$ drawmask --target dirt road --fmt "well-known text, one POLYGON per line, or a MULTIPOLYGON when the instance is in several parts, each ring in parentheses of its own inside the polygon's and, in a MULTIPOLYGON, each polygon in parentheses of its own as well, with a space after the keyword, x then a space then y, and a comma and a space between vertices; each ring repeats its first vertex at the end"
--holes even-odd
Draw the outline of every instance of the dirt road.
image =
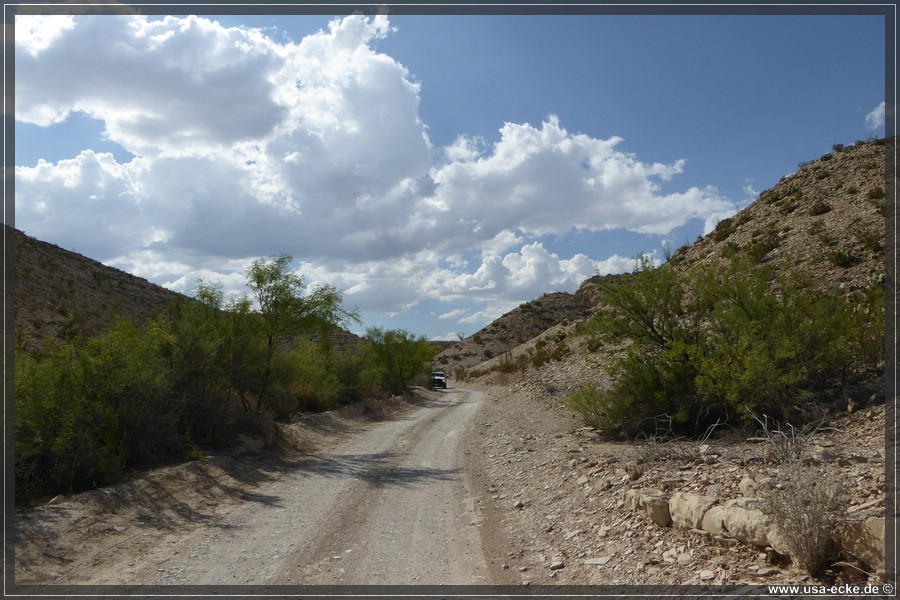
MULTIPOLYGON (((482 401, 482 392, 451 390, 434 394, 428 403, 397 418, 366 425, 351 435, 338 436, 338 441, 292 461, 275 476, 254 483, 248 501, 218 504, 207 513, 192 507, 198 518, 148 530, 149 515, 130 514, 130 522, 122 520, 128 511, 113 511, 104 523, 80 524, 99 533, 79 546, 49 551, 61 561, 45 582, 32 580, 25 556, 16 572, 20 583, 63 583, 108 585, 457 584, 492 584, 480 539, 481 516, 467 475, 463 434, 482 401), (101 549, 96 544, 105 534, 108 538, 101 549)), ((62 518, 65 505, 54 507, 62 518)))

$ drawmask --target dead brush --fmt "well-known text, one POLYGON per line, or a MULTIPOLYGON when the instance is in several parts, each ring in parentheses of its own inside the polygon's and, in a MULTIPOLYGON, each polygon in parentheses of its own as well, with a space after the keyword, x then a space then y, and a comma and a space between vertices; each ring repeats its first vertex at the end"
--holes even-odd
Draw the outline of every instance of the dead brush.
POLYGON ((844 487, 837 473, 824 472, 804 466, 800 460, 793 459, 780 464, 776 485, 760 494, 761 510, 771 518, 786 545, 793 563, 813 576, 820 576, 835 552, 835 542, 844 523, 848 520, 846 509, 849 503, 844 487))
POLYGON ((750 415, 761 427, 760 436, 755 439, 768 443, 770 447, 775 464, 786 464, 803 459, 812 436, 829 428, 823 427, 825 417, 799 428, 789 423, 782 424, 770 418, 764 413, 761 417, 748 408, 747 411, 750 415))
POLYGON ((705 432, 696 439, 692 439, 676 435, 673 430, 673 419, 671 415, 664 414, 651 417, 654 429, 653 434, 642 432, 636 438, 637 455, 636 464, 650 464, 662 462, 692 462, 702 458, 709 450, 708 441, 718 427, 725 425, 727 421, 718 420, 707 428, 705 432))

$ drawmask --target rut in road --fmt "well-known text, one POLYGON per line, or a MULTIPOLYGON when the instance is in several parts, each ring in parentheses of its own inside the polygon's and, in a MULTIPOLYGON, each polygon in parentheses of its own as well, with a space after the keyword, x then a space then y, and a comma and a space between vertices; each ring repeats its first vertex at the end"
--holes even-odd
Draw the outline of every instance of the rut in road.
POLYGON ((477 409, 480 392, 444 392, 444 400, 432 404, 388 427, 380 435, 397 436, 387 451, 362 454, 347 446, 321 460, 326 476, 332 468, 341 476, 350 475, 357 483, 326 522, 321 523, 310 545, 298 554, 298 567, 291 572, 291 583, 389 584, 467 584, 488 582, 488 573, 477 528, 480 518, 474 510, 469 485, 463 468, 464 459, 461 441, 466 425, 477 409))
POLYGON ((490 576, 479 534, 480 519, 466 471, 463 436, 483 397, 481 392, 450 389, 441 393, 440 398, 400 417, 371 426, 328 449, 299 461, 296 468, 257 491, 270 499, 264 504, 243 504, 230 511, 219 524, 194 530, 147 554, 143 563, 121 573, 126 580, 96 581, 92 583, 224 585, 405 584, 490 584, 490 576))

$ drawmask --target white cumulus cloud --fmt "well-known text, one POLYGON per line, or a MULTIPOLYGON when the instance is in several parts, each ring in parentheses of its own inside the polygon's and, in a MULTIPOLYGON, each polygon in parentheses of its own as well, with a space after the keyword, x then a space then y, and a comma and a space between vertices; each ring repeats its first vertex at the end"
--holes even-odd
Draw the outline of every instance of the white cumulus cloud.
POLYGON ((875 130, 883 126, 885 121, 885 102, 882 102, 866 116, 866 128, 869 130, 875 130))
POLYGON ((676 182, 687 163, 648 163, 621 149, 621 137, 604 139, 567 131, 553 114, 540 124, 506 123, 499 127, 499 141, 490 146, 479 136, 462 134, 446 148, 434 148, 419 113, 421 86, 404 65, 374 47, 375 41, 397 33, 385 16, 336 18, 326 29, 296 41, 276 40, 262 30, 225 26, 204 17, 93 16, 16 18, 16 121, 46 126, 65 121, 72 113, 83 113, 104 123, 105 135, 136 157, 126 163, 88 148, 67 160, 16 166, 16 224, 28 233, 188 293, 201 277, 237 291, 249 260, 282 252, 294 255, 308 283, 325 282, 344 290, 348 302, 365 310, 394 314, 427 299, 478 302, 485 308, 465 311, 449 305, 439 318, 472 323, 552 290, 572 291, 593 273, 625 271, 621 257, 562 256, 546 248, 544 236, 618 229, 661 235, 698 218, 709 224, 735 211, 734 204, 710 187, 663 193, 661 182, 676 182))

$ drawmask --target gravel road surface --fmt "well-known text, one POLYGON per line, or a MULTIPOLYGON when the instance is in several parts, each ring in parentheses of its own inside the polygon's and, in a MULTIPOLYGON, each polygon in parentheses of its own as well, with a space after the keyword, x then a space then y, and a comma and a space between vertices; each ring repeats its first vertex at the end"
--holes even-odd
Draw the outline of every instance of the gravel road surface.
POLYGON ((370 424, 292 462, 279 476, 253 484, 253 501, 216 507, 216 519, 175 529, 141 548, 142 552, 107 550, 93 559, 83 555, 52 582, 97 585, 236 585, 394 584, 398 585, 491 584, 479 534, 480 518, 465 465, 464 432, 483 398, 482 392, 453 389, 435 393, 429 402, 398 417, 370 424))

